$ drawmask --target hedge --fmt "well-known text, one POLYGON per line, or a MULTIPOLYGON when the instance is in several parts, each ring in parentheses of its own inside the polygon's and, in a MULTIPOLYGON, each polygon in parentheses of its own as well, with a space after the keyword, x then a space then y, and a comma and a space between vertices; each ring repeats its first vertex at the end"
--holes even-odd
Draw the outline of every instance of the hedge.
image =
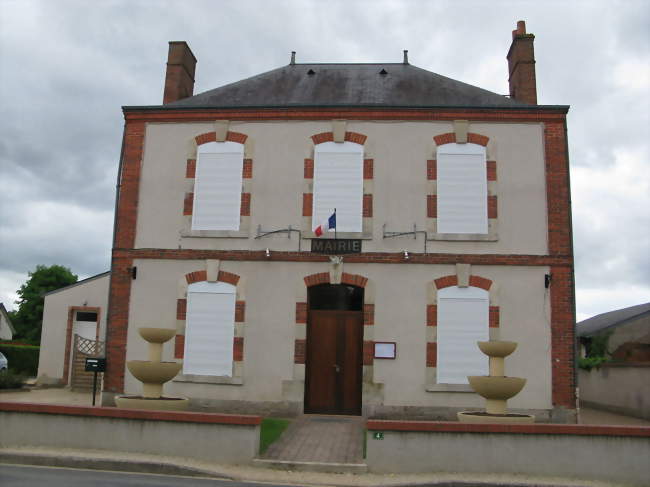
POLYGON ((38 369, 39 353, 40 347, 36 346, 14 345, 0 344, 0 352, 7 358, 9 370, 19 374, 23 374, 34 378, 37 374, 38 369))

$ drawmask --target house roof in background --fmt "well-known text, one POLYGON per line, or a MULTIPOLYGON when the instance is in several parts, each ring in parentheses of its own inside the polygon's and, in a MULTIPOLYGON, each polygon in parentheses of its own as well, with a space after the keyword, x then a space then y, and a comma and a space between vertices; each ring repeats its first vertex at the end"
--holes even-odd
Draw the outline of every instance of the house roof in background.
POLYGON ((92 276, 74 283, 55 290, 50 291, 42 294, 43 297, 53 294, 58 293, 71 288, 84 284, 88 283, 88 282, 105 276, 110 275, 110 270, 102 273, 92 276))
POLYGON ((589 336, 610 328, 614 328, 621 325, 630 320, 646 314, 650 314, 650 302, 605 313, 600 314, 586 320, 579 322, 576 329, 578 336, 589 336))
MULTIPOLYGON (((239 81, 164 105, 156 106, 157 109, 201 108, 257 108, 300 107, 397 107, 412 108, 423 107, 524 108, 538 105, 528 105, 507 97, 404 63, 356 64, 291 64, 239 81)), ((128 109, 154 108, 155 107, 124 107, 128 109)))

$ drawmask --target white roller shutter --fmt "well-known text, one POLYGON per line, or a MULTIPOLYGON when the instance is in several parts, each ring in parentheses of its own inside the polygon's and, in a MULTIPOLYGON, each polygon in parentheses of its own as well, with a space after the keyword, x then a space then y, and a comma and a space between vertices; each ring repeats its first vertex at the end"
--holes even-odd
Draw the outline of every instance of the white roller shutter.
POLYGON ((437 233, 476 234, 488 234, 486 158, 485 148, 475 144, 446 144, 439 147, 437 153, 437 233))
POLYGON ((209 375, 216 376, 232 376, 235 299, 235 287, 229 284, 220 282, 201 282, 188 285, 183 374, 209 375))
POLYGON ((233 142, 213 143, 199 145, 195 178, 192 226, 192 230, 239 230, 242 183, 243 155, 243 145, 233 142))
POLYGON ((328 142, 317 145, 315 150, 312 225, 312 231, 326 220, 336 208, 338 232, 362 232, 363 178, 363 146, 350 142, 339 143, 328 142))
POLYGON ((477 345, 477 341, 489 341, 489 297, 487 291, 477 288, 470 287, 466 288, 451 287, 442 289, 438 292, 437 309, 438 314, 437 335, 437 383, 468 384, 467 375, 488 375, 488 357, 480 351, 477 345))

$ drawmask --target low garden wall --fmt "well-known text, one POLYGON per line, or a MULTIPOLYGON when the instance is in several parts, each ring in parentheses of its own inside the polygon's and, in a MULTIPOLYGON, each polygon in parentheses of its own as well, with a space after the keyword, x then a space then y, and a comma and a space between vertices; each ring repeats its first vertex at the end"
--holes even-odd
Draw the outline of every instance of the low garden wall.
POLYGON ((600 367, 589 370, 579 370, 578 382, 579 386, 581 403, 584 406, 613 412, 650 420, 650 363, 612 363, 603 363, 600 367))
POLYGON ((524 425, 468 424, 449 422, 434 422, 369 420, 367 424, 367 463, 369 471, 379 473, 462 472, 481 473, 498 473, 565 477, 630 483, 646 486, 650 475, 650 427, 541 424, 524 425))
POLYGON ((258 453, 259 447, 261 416, 184 412, 147 411, 99 407, 68 406, 44 404, 0 402, 0 447, 41 446, 60 448, 107 450, 184 457, 215 462, 244 464, 250 463, 258 453))

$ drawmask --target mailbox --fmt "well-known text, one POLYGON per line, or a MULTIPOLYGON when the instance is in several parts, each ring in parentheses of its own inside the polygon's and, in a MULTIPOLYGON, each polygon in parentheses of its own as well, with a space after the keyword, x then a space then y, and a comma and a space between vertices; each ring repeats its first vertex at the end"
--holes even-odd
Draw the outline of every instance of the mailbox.
POLYGON ((90 372, 104 372, 106 367, 106 358, 85 358, 85 371, 90 372))

